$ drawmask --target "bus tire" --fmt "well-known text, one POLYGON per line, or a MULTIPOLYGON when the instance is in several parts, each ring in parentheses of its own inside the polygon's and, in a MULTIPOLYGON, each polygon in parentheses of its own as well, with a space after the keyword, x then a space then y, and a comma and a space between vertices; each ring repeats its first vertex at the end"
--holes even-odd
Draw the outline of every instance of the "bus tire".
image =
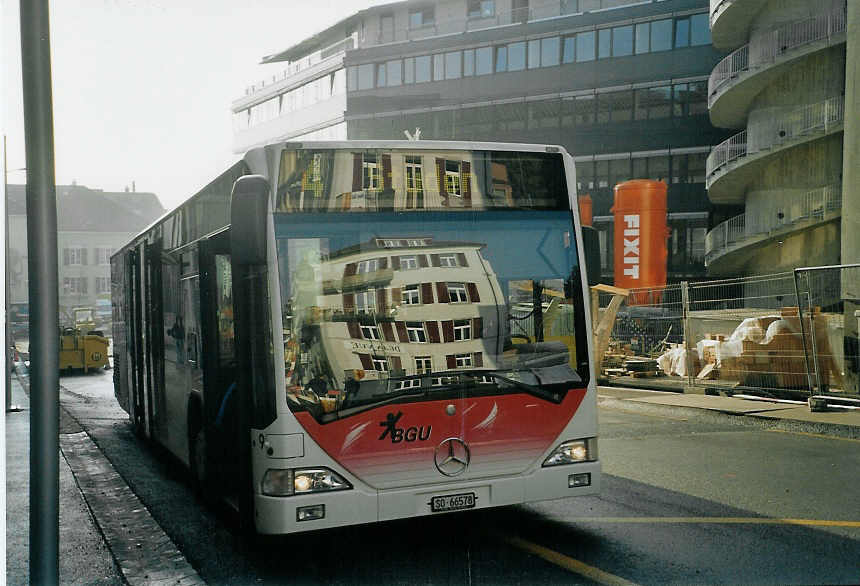
POLYGON ((205 492, 207 482, 206 459, 206 437, 205 432, 201 426, 195 431, 193 431, 189 438, 189 461, 192 479, 195 489, 202 493, 205 492))

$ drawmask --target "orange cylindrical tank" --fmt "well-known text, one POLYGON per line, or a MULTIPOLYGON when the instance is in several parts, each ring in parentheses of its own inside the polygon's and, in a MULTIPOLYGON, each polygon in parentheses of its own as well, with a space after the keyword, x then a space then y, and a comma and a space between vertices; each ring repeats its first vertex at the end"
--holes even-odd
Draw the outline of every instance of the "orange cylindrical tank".
POLYGON ((589 194, 585 194, 578 197, 578 203, 580 219, 581 226, 592 226, 592 199, 589 194))
MULTIPOLYGON (((667 184, 661 181, 637 179, 624 182, 615 186, 614 204, 612 210, 614 217, 614 281, 616 286, 629 289, 647 287, 659 288, 666 284, 667 274, 667 184)), ((629 299, 631 303, 646 303, 648 299, 659 299, 652 293, 650 297, 646 294, 629 299)))

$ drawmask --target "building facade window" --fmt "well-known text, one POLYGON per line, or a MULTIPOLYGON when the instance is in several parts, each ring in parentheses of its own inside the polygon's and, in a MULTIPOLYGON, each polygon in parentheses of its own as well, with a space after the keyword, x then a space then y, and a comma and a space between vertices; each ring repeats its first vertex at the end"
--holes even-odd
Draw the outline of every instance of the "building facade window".
POLYGON ((410 29, 416 29, 435 24, 435 8, 432 6, 424 6, 426 7, 414 8, 409 12, 409 25, 410 29))
POLYGON ((367 314, 375 312, 376 308, 376 294, 374 290, 361 291, 355 295, 355 307, 357 312, 367 314))
POLYGON ((483 47, 475 50, 475 71, 476 75, 482 75, 491 74, 493 71, 493 54, 492 47, 483 47))
POLYGON ((371 358, 373 369, 378 372, 388 372, 389 368, 387 358, 383 356, 372 355, 371 358))
POLYGON ((388 86, 400 86, 402 83, 402 60, 393 60, 386 63, 388 86))
POLYGON ((95 284, 96 294, 111 293, 110 282, 110 277, 95 277, 95 284))
POLYGON ((459 282, 448 282, 447 285, 449 300, 450 303, 465 303, 469 301, 465 283, 459 282))
MULTIPOLYGON (((420 304, 420 292, 419 285, 415 284, 404 286, 401 292, 401 300, 403 305, 415 305, 420 304)), ((402 258, 401 260, 401 267, 402 265, 402 258)))
POLYGON ((459 266, 458 264, 457 255, 454 253, 444 253, 439 255, 439 266, 442 267, 455 268, 459 266))
POLYGON ((74 294, 87 294, 88 290, 86 277, 65 277, 63 280, 63 289, 64 293, 69 295, 74 294))
POLYGON ((508 64, 507 71, 520 71, 525 69, 526 65, 526 42, 516 42, 508 44, 508 64))
POLYGON ((88 264, 87 260, 87 248, 81 247, 68 247, 63 249, 63 266, 84 266, 88 264))
POLYGON ((445 162, 445 182, 446 190, 449 196, 462 197, 460 178, 460 162, 447 160, 445 162))
POLYGON ((357 263, 357 274, 361 274, 374 272, 379 270, 379 259, 373 258, 375 259, 370 259, 361 261, 357 263))
POLYGON ((364 339, 373 340, 381 340, 381 335, 378 327, 371 325, 361 325, 360 327, 362 335, 364 339))
POLYGON ((595 58, 595 35, 594 31, 588 31, 576 35, 576 62, 584 62, 593 61, 595 58))
POLYGON ((468 354, 458 354, 454 355, 454 357, 456 368, 470 368, 473 364, 472 355, 467 353, 468 354))
POLYGON ((110 259, 111 255, 115 252, 115 248, 103 247, 95 247, 96 260, 96 264, 100 266, 110 266, 110 259))
POLYGON ((413 270, 419 268, 417 256, 411 255, 413 256, 401 256, 399 260, 400 260, 400 270, 413 270))
POLYGON ((454 341, 463 341, 472 339, 471 320, 454 320, 454 341))
POLYGON ((431 58, 428 54, 424 56, 415 57, 415 83, 422 83, 431 81, 431 58))
POLYGON ((415 370, 416 374, 428 374, 432 372, 432 360, 430 356, 417 356, 414 358, 415 364, 415 370))
POLYGON ((408 338, 410 342, 419 343, 427 343, 427 336, 423 322, 407 322, 406 326, 408 338))
POLYGON ((453 52, 449 52, 445 54, 445 79, 457 79, 461 77, 461 72, 462 56, 460 51, 455 51, 453 52))
POLYGON ((485 18, 492 18, 495 14, 495 0, 467 0, 467 16, 470 19, 485 18))

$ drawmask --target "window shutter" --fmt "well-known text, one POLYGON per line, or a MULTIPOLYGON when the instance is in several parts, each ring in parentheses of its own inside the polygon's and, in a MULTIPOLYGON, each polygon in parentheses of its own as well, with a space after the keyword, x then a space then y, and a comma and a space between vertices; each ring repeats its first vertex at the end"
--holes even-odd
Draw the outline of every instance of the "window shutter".
POLYGON ((358 355, 364 370, 373 370, 373 365, 370 354, 359 353, 358 355))
POLYGON ((391 257, 392 265, 392 269, 395 270, 400 270, 400 257, 398 256, 393 256, 391 257))
POLYGON ((388 257, 380 257, 378 260, 378 265, 381 271, 388 268, 388 257))
POLYGON ((438 189, 441 200, 441 204, 444 208, 448 206, 448 199, 447 188, 445 182, 445 159, 440 158, 436 158, 436 165, 438 189))
POLYGON ((391 289, 391 298, 392 306, 396 306, 402 304, 402 288, 396 287, 391 289))
POLYGON ((81 251, 81 260, 82 258, 81 264, 85 266, 89 265, 88 264, 88 249, 86 248, 82 248, 81 251))
POLYGON ((400 342, 405 343, 409 342, 409 340, 405 322, 401 321, 395 321, 395 325, 398 337, 400 342))
POLYGON ((362 190, 362 172, 363 168, 362 161, 362 154, 358 153, 354 153, 354 162, 352 184, 352 190, 353 192, 362 190))
POLYGON ((450 369, 455 369, 456 367, 456 360, 455 355, 446 355, 447 368, 450 369))
POLYGON ((483 365, 483 353, 481 352, 477 352, 473 353, 473 366, 476 367, 482 367, 483 365))
POLYGON ((420 267, 422 268, 426 268, 429 266, 428 261, 427 255, 421 254, 422 255, 418 255, 418 262, 420 267))
POLYGON ((376 293, 377 309, 377 313, 382 314, 386 312, 386 289, 377 289, 376 293))
POLYGON ((63 251, 63 262, 64 266, 68 266, 70 263, 70 252, 68 248, 64 248, 63 251))
POLYGON ((439 303, 449 303, 450 300, 449 297, 447 285, 445 282, 436 282, 437 294, 437 298, 439 303))
POLYGON ((464 253, 457 253, 458 265, 461 267, 468 267, 466 256, 464 253))
POLYGON ((347 321, 347 327, 349 332, 350 338, 355 339, 363 339, 360 331, 360 327, 358 323, 354 321, 347 321))
POLYGON ((79 280, 79 287, 80 285, 79 291, 80 293, 87 294, 88 283, 88 279, 85 277, 81 277, 79 280))
POLYGON ((454 326, 452 320, 446 320, 441 322, 443 335, 444 340, 446 343, 454 341, 454 326))
POLYGON ((472 319, 472 336, 474 339, 478 339, 482 338, 483 330, 483 321, 481 317, 477 317, 472 319))
POLYGON ((391 356, 390 358, 392 371, 402 371, 402 362, 400 356, 391 356))
POLYGON ((438 325, 436 321, 427 321, 425 323, 426 329, 428 333, 428 338, 429 342, 434 343, 439 343, 440 341, 439 329, 438 325))
POLYGON ((471 196, 471 166, 469 161, 463 161, 461 165, 461 172, 460 176, 463 199, 463 206, 468 208, 472 207, 471 196))
POLYGON ((345 313, 353 313, 355 308, 355 295, 352 293, 344 293, 343 296, 343 309, 345 313))
POLYGON ((470 302, 475 303, 480 302, 480 298, 478 292, 476 284, 469 281, 466 285, 470 301, 470 302))
POLYGON ((426 305, 433 303, 432 283, 421 283, 421 303, 426 305))
POLYGON ((392 179, 391 174, 392 170, 391 161, 391 156, 384 154, 382 156, 383 189, 387 190, 392 188, 392 179))
POLYGON ((357 267, 357 263, 349 263, 345 265, 344 272, 344 277, 352 276, 356 274, 357 267))
POLYGON ((351 202, 352 192, 347 192, 342 195, 342 210, 346 211, 351 208, 351 202))
POLYGON ((393 328, 391 322, 382 322, 383 335, 386 341, 390 342, 394 342, 396 341, 393 328))
POLYGON ((431 265, 434 267, 440 267, 441 265, 440 258, 439 254, 432 254, 430 255, 431 265))

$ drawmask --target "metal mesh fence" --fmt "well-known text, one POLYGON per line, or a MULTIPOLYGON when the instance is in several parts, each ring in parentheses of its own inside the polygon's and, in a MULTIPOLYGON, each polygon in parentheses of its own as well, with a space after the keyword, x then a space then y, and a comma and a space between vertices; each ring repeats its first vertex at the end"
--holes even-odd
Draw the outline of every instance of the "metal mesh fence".
MULTIPOLYGON (((601 371, 610 378, 641 375, 625 369, 625 362, 656 361, 656 375, 665 375, 659 385, 715 387, 723 390, 784 397, 806 396, 810 391, 857 394, 856 372, 860 369, 857 346, 857 334, 860 305, 852 301, 860 298, 860 270, 859 266, 799 270, 797 277, 791 272, 734 279, 679 284, 656 288, 631 290, 615 316, 608 348, 602 360, 601 371)), ((599 293, 599 315, 605 315, 612 293, 599 293)))

